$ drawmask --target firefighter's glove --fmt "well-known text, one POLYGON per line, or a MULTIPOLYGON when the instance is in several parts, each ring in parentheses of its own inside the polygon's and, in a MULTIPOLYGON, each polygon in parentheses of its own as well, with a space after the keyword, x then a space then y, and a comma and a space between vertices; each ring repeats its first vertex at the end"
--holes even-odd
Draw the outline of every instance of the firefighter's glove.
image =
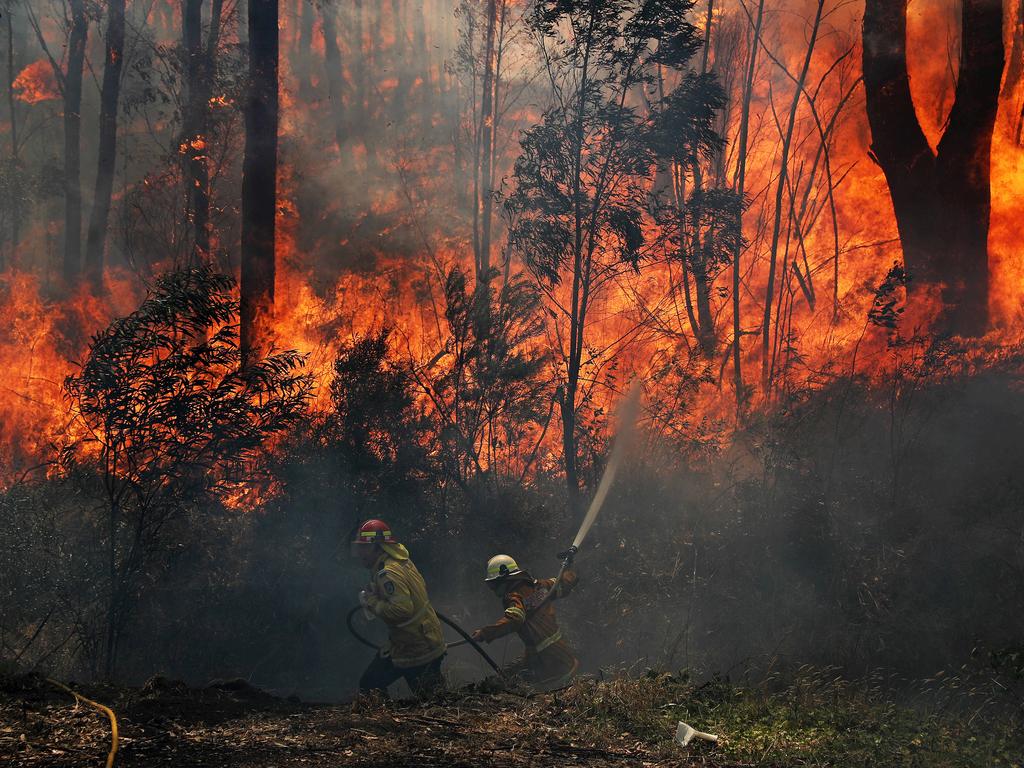
POLYGON ((476 642, 487 642, 485 638, 485 632, 481 629, 476 629, 471 634, 472 639, 476 642))
POLYGON ((558 553, 557 557, 568 565, 572 564, 576 555, 578 552, 578 548, 574 545, 562 552, 558 553))
POLYGON ((364 589, 359 592, 359 600, 364 617, 368 620, 376 619, 376 615, 371 608, 371 594, 368 590, 364 589))

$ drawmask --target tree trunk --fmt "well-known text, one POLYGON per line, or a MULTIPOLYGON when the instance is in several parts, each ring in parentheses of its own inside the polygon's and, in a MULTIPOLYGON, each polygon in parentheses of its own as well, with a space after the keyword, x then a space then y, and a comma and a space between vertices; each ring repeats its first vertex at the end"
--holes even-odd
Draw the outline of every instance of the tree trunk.
MULTIPOLYGON (((697 314, 694 329, 703 354, 709 360, 713 358, 717 349, 717 334, 711 304, 711 281, 708 272, 705 254, 712 252, 714 246, 712 240, 714 236, 712 229, 707 232, 705 242, 701 242, 700 225, 695 221, 692 241, 689 248, 692 259, 692 270, 694 281, 697 314)), ((709 0, 705 22, 702 62, 700 72, 704 76, 708 70, 714 14, 714 1, 709 0)), ((695 192, 700 192, 704 187, 704 175, 699 158, 695 158, 692 163, 693 186, 695 192)), ((681 195, 677 200, 678 210, 683 211, 684 201, 681 195)), ((684 278, 684 286, 689 301, 689 290, 684 278)))
POLYGON ((702 258, 698 257, 693 266, 698 326, 696 327, 697 336, 702 352, 707 359, 712 359, 716 353, 718 341, 711 304, 711 291, 712 285, 707 273, 706 265, 702 258))
POLYGON ((497 11, 496 0, 488 0, 486 8, 487 18, 486 38, 484 54, 484 69, 482 85, 480 123, 476 151, 476 159, 480 179, 474 213, 474 231, 479 230, 477 254, 477 282, 483 281, 489 272, 490 266, 492 195, 493 126, 494 121, 495 39, 496 35, 497 11))
POLYGON ((576 402, 577 376, 570 376, 572 384, 563 391, 559 401, 562 424, 562 435, 564 462, 568 496, 568 506, 571 513, 575 514, 579 506, 579 483, 577 461, 576 419, 576 402))
POLYGON ((205 191, 208 181, 205 160, 207 156, 206 134, 203 125, 206 106, 203 102, 203 89, 201 83, 203 77, 202 14, 203 0, 185 0, 182 16, 182 36, 186 61, 185 67, 187 98, 181 147, 184 161, 184 179, 188 213, 190 217, 194 235, 190 258, 191 264, 205 261, 209 247, 207 228, 208 208, 205 191))
POLYGON ((1006 75, 1001 94, 1004 99, 1013 97, 1024 74, 1024 0, 1017 0, 1013 28, 1014 32, 1011 53, 1007 65, 1006 75))
MULTIPOLYGON (((745 193, 745 179, 751 105, 764 13, 765 0, 759 0, 757 14, 750 42, 747 67, 742 90, 742 100, 737 157, 737 171, 734 183, 737 193, 742 197, 745 193)), ((741 347, 742 335, 740 291, 741 287, 741 271, 740 258, 742 254, 742 241, 738 239, 733 253, 732 274, 733 338, 732 346, 735 396, 737 405, 737 421, 742 418, 746 402, 746 389, 743 382, 741 362, 741 347)), ((740 212, 738 226, 742 232, 742 214, 740 212)))
POLYGON ((72 288, 81 268, 81 238, 82 218, 80 141, 82 85, 84 61, 88 30, 88 20, 85 10, 85 0, 69 0, 72 17, 68 46, 66 70, 63 79, 64 111, 64 177, 65 211, 63 275, 67 287, 72 288))
POLYGON ((240 311, 243 363, 251 357, 265 337, 274 302, 276 185, 278 110, 278 59, 279 45, 277 0, 249 0, 248 18, 249 60, 249 93, 245 119, 245 145, 243 158, 240 311))
POLYGON ((1024 77, 1024 0, 1017 1, 1011 52, 1008 59, 1006 75, 1001 93, 1001 98, 1004 102, 1008 101, 1013 104, 1013 108, 1007 110, 1007 124, 1016 143, 1021 146, 1024 129, 1024 100, 1018 97, 1019 84, 1024 77))
POLYGON ((335 141, 343 166, 347 165, 349 153, 346 147, 347 140, 344 116, 344 86, 342 61, 337 39, 337 26, 336 21, 337 9, 332 2, 321 2, 320 6, 325 56, 325 67, 328 84, 328 99, 334 127, 335 141))
POLYGON ((187 60, 186 70, 188 95, 182 145, 184 151, 186 188, 194 235, 190 262, 196 264, 209 262, 211 255, 209 151, 210 147, 209 125, 210 117, 210 103, 215 75, 224 0, 213 0, 210 13, 210 24, 205 45, 202 39, 202 0, 187 0, 183 17, 183 37, 187 60))
POLYGON ((887 179, 907 269, 915 281, 940 287, 942 305, 935 331, 971 336, 983 334, 988 326, 989 267, 987 246, 991 203, 990 176, 991 145, 1004 63, 1001 0, 963 0, 960 68, 953 106, 937 152, 932 151, 920 126, 911 95, 906 57, 906 15, 908 0, 867 0, 865 9, 863 64, 868 116, 872 134, 871 155, 881 167, 887 179))
MULTIPOLYGON (((774 356, 771 352, 771 316, 782 223, 782 216, 784 192, 789 181, 789 158, 799 105, 803 95, 803 89, 810 67, 824 9, 824 0, 819 0, 810 38, 801 71, 796 83, 789 114, 786 132, 782 139, 780 167, 776 190, 774 215, 769 260, 769 273, 766 287, 762 328, 762 386, 764 397, 769 398, 771 394, 774 356)), ((789 240, 787 235, 787 250, 789 240)))
MULTIPOLYGON (((18 152, 17 115, 15 110, 14 81, 16 77, 15 66, 13 26, 12 15, 8 7, 7 20, 7 67, 8 71, 7 96, 9 115, 10 147, 10 170, 12 174, 18 173, 18 152)), ((20 225, 21 207, 20 192, 16 189, 11 199, 11 256, 8 266, 15 270, 18 265, 17 251, 20 237, 20 225)))
POLYGON ((429 121, 432 111, 433 83, 430 59, 427 49, 424 0, 413 0, 410 10, 412 34, 412 59, 420 76, 419 81, 418 105, 421 111, 425 121, 429 121))
POLYGON ((93 202, 88 233, 85 263, 87 275, 95 291, 102 289, 105 248, 114 176, 117 142, 117 123, 125 34, 125 0, 109 0, 105 48, 105 61, 101 95, 97 172, 93 202))
POLYGON ((365 127, 367 110, 368 68, 371 60, 372 44, 373 36, 367 35, 364 39, 364 33, 366 29, 364 0, 353 0, 354 4, 353 34, 354 42, 352 50, 359 53, 354 57, 355 103, 355 115, 361 132, 365 127))
POLYGON ((299 0, 301 9, 300 16, 298 42, 298 48, 295 54, 295 71, 299 84, 298 93, 301 100, 307 102, 313 99, 314 93, 310 69, 312 50, 315 10, 313 6, 314 0, 299 0))

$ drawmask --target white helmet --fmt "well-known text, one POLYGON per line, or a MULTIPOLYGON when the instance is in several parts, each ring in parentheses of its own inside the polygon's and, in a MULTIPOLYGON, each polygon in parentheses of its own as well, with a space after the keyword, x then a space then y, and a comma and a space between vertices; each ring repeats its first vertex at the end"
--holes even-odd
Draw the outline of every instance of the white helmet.
POLYGON ((501 554, 493 556, 488 562, 485 582, 491 582, 499 580, 509 576, 525 573, 511 556, 501 554))

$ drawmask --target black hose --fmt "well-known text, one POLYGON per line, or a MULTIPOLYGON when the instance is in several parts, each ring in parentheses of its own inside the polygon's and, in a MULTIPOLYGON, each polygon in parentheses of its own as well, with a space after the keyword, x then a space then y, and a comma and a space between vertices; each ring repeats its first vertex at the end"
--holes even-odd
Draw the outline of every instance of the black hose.
MULTIPOLYGON (((440 613, 437 613, 438 618, 447 624, 463 637, 465 642, 472 646, 500 677, 502 675, 502 671, 495 661, 484 650, 476 640, 452 620, 440 613)), ((447 647, 452 647, 452 643, 447 647)), ((461 644, 460 642, 453 645, 461 644)))
POLYGON ((359 633, 354 626, 353 620, 356 614, 361 610, 361 606, 357 606, 350 610, 346 617, 346 621, 348 629, 355 639, 364 645, 376 650, 380 650, 380 646, 374 643, 359 633))
MULTIPOLYGON (((480 645, 476 640, 451 619, 439 612, 435 611, 439 619, 452 628, 461 636, 464 640, 446 644, 448 648, 454 647, 465 644, 471 645, 477 652, 499 676, 503 673, 498 665, 480 645)), ((353 620, 356 614, 361 610, 361 606, 356 606, 349 611, 346 618, 346 624, 351 634, 361 643, 376 650, 380 650, 380 646, 360 634, 355 627, 353 620)))
POLYGON ((530 610, 529 615, 536 615, 555 595, 560 586, 564 574, 571 564, 577 551, 575 545, 564 553, 560 553, 561 562, 561 566, 552 586, 547 592, 541 600, 540 603, 530 610))

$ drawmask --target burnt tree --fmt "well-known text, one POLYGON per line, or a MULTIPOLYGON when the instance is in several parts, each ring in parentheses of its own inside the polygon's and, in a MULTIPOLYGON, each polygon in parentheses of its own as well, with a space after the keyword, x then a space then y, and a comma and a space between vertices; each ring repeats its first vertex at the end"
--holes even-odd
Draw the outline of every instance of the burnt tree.
POLYGON ((70 15, 66 48, 66 62, 63 68, 51 51, 44 35, 42 27, 30 2, 24 5, 37 40, 52 68, 63 102, 64 158, 63 183, 65 206, 63 277, 68 287, 72 286, 81 269, 81 228, 82 220, 81 171, 81 149, 80 145, 82 85, 89 22, 85 0, 69 0, 67 5, 70 15))
POLYGON ((182 16, 184 49, 186 58, 187 95, 181 151, 186 166, 184 175, 194 234, 193 245, 190 258, 190 263, 204 263, 210 258, 210 180, 209 159, 210 101, 213 90, 224 0, 213 0, 210 11, 210 23, 205 44, 202 37, 202 12, 203 0, 186 0, 182 16))
POLYGON ((104 255, 114 176, 117 142, 117 122, 125 37, 125 0, 109 0, 105 46, 105 62, 101 93, 97 171, 93 204, 87 237, 85 265, 87 274, 94 288, 99 289, 102 285, 104 255))
MULTIPOLYGON (((6 92, 9 122, 10 153, 9 164, 11 175, 17 173, 19 166, 19 151, 17 113, 15 103, 14 84, 16 76, 13 23, 11 10, 13 3, 9 3, 4 6, 6 18, 6 35, 7 51, 6 55, 7 73, 7 85, 6 92)), ((11 221, 11 244, 10 259, 7 264, 0 260, 0 267, 17 266, 17 254, 20 235, 20 226, 21 208, 20 193, 16 192, 10 195, 9 202, 11 221)))
POLYGON ((300 11, 299 22, 299 33, 295 40, 292 55, 294 62, 295 76, 299 83, 298 92, 299 98, 304 101, 310 101, 315 97, 310 65, 310 51, 312 50, 315 21, 315 9, 312 0, 299 0, 300 11))
POLYGON ((335 142, 342 162, 347 162, 350 154, 346 147, 347 139, 347 127, 345 121, 344 99, 345 95, 344 68, 337 36, 337 23, 336 18, 338 10, 334 3, 324 0, 319 5, 321 16, 321 28, 324 45, 324 63, 328 86, 328 99, 334 126, 335 142))
POLYGON ((65 210, 64 278, 70 285, 79 273, 81 265, 81 238, 82 208, 81 185, 81 150, 80 146, 82 83, 88 28, 88 21, 84 0, 70 0, 71 26, 68 48, 66 71, 61 82, 64 99, 64 125, 65 161, 64 176, 65 210))
POLYGON ((242 359, 245 364, 266 331, 265 322, 273 308, 275 275, 275 227, 278 107, 278 57, 279 53, 278 4, 276 0, 248 0, 249 95, 245 115, 245 144, 243 157, 240 310, 242 359))
POLYGON ((886 173, 907 269, 917 282, 940 287, 943 306, 936 331, 977 336, 987 329, 989 285, 988 246, 990 207, 990 155, 1004 61, 1002 0, 964 0, 962 6, 962 43, 955 97, 937 152, 932 150, 918 120, 911 93, 907 64, 907 0, 867 0, 863 24, 863 66, 869 122, 872 134, 871 155, 886 173))
POLYGON ((475 195, 473 225, 474 243, 476 254, 477 281, 481 282, 490 273, 491 219, 493 196, 492 183, 495 71, 495 38, 498 13, 496 0, 488 0, 486 8, 487 20, 480 118, 475 145, 475 155, 474 181, 475 195))

